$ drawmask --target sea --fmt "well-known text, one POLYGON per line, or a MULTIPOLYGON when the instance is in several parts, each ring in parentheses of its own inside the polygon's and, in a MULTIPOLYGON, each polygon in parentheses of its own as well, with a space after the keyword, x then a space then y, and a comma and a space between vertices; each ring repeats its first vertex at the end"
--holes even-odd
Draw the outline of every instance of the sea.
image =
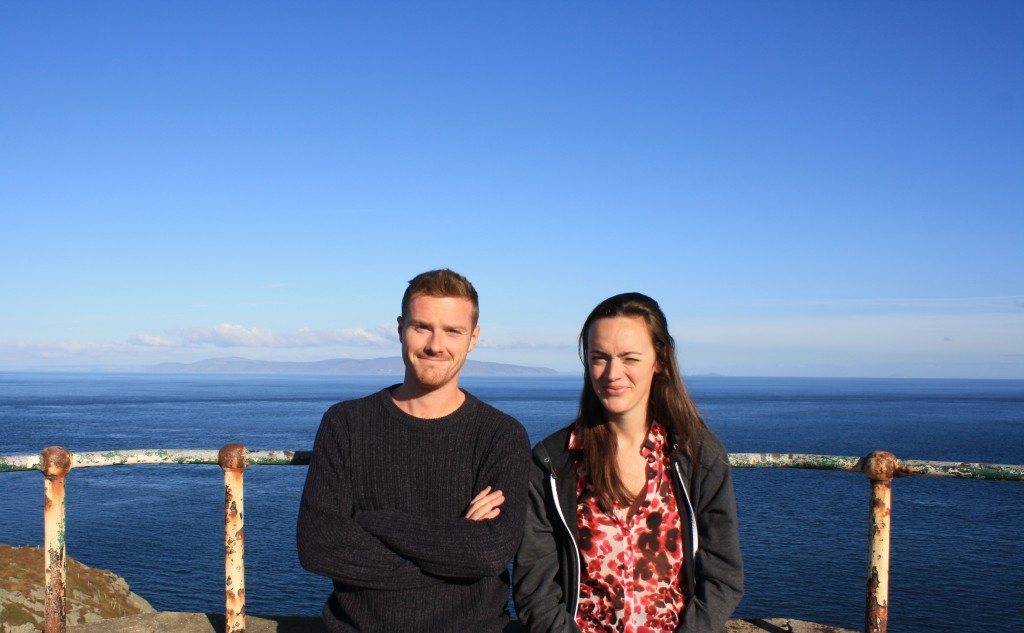
MULTIPOLYGON (((394 376, 166 374, 0 373, 0 454, 33 454, 55 444, 74 452, 152 448, 213 449, 238 441, 252 450, 310 450, 323 412, 334 402, 368 395, 399 380, 394 376)), ((861 456, 885 449, 904 459, 1024 464, 1024 380, 761 378, 693 376, 686 383, 706 420, 732 453, 800 453, 861 456)), ((893 482, 889 631, 897 632, 1024 631, 1024 483, 908 477, 893 482)), ((67 478, 67 554, 93 567, 109 569, 125 578, 133 590, 161 611, 220 612, 223 608, 223 478, 217 465, 151 465, 74 469, 67 478)), ((860 630, 864 619, 869 504, 867 479, 863 474, 790 469, 734 469, 747 590, 735 617, 793 618, 860 630)), ((252 466, 245 473, 246 610, 255 614, 319 614, 331 582, 301 569, 293 538, 305 466, 252 466)), ((582 382, 579 376, 513 377, 463 377, 462 387, 522 421, 534 443, 573 419, 582 382)), ((43 539, 43 476, 33 472, 0 472, 0 543, 39 546, 43 539)))

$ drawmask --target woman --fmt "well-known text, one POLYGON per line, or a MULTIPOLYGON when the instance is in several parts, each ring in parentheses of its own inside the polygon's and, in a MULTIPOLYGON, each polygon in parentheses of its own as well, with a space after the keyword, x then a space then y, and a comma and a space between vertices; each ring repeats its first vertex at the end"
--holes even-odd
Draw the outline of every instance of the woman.
POLYGON ((643 633, 720 632, 742 597, 743 578, 733 488, 726 453, 720 441, 705 425, 683 385, 665 316, 654 300, 637 292, 607 298, 592 311, 581 329, 579 344, 585 371, 578 418, 572 424, 538 443, 533 452, 526 531, 514 565, 514 603, 520 619, 529 632, 619 631, 643 633))

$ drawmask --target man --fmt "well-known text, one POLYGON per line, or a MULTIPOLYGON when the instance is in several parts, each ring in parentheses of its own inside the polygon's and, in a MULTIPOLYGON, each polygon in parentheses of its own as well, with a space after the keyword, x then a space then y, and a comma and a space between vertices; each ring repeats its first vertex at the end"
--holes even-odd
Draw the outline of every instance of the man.
POLYGON ((404 382, 364 398, 338 403, 325 412, 316 440, 299 511, 297 541, 300 562, 308 570, 334 579, 334 590, 322 612, 328 632, 385 631, 483 633, 501 631, 508 621, 506 610, 509 592, 507 568, 521 540, 524 526, 530 444, 524 428, 515 420, 457 387, 460 370, 479 337, 477 292, 465 277, 446 269, 422 273, 408 283, 397 323, 405 369, 404 382))

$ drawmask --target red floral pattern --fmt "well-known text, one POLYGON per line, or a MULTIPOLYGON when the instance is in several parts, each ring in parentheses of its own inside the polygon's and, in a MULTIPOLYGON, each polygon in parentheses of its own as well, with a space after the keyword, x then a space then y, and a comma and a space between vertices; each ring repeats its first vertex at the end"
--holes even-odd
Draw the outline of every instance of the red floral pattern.
MULTIPOLYGON (((662 425, 653 423, 640 453, 647 459, 647 488, 628 509, 616 503, 611 514, 605 513, 598 505, 581 463, 577 464, 578 473, 577 494, 577 523, 582 567, 580 597, 576 621, 583 632, 652 633, 670 632, 676 629, 685 606, 685 599, 681 591, 684 556, 680 535, 681 523, 668 461, 667 435, 662 425)), ((578 449, 578 441, 574 432, 570 437, 569 449, 578 449)))

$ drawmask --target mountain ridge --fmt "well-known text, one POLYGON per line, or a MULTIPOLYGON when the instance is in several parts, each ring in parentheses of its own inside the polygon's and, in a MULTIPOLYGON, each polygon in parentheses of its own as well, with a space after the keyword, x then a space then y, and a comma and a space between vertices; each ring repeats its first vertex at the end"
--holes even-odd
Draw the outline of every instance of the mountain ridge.
MULTIPOLYGON (((339 358, 316 361, 273 361, 255 360, 242 357, 223 357, 207 359, 190 363, 166 362, 146 367, 144 371, 160 373, 254 373, 261 374, 284 373, 307 373, 353 375, 403 375, 405 370, 402 358, 396 356, 367 359, 339 358)), ((463 376, 476 376, 557 375, 557 371, 547 368, 471 360, 467 360, 462 371, 463 376)))

